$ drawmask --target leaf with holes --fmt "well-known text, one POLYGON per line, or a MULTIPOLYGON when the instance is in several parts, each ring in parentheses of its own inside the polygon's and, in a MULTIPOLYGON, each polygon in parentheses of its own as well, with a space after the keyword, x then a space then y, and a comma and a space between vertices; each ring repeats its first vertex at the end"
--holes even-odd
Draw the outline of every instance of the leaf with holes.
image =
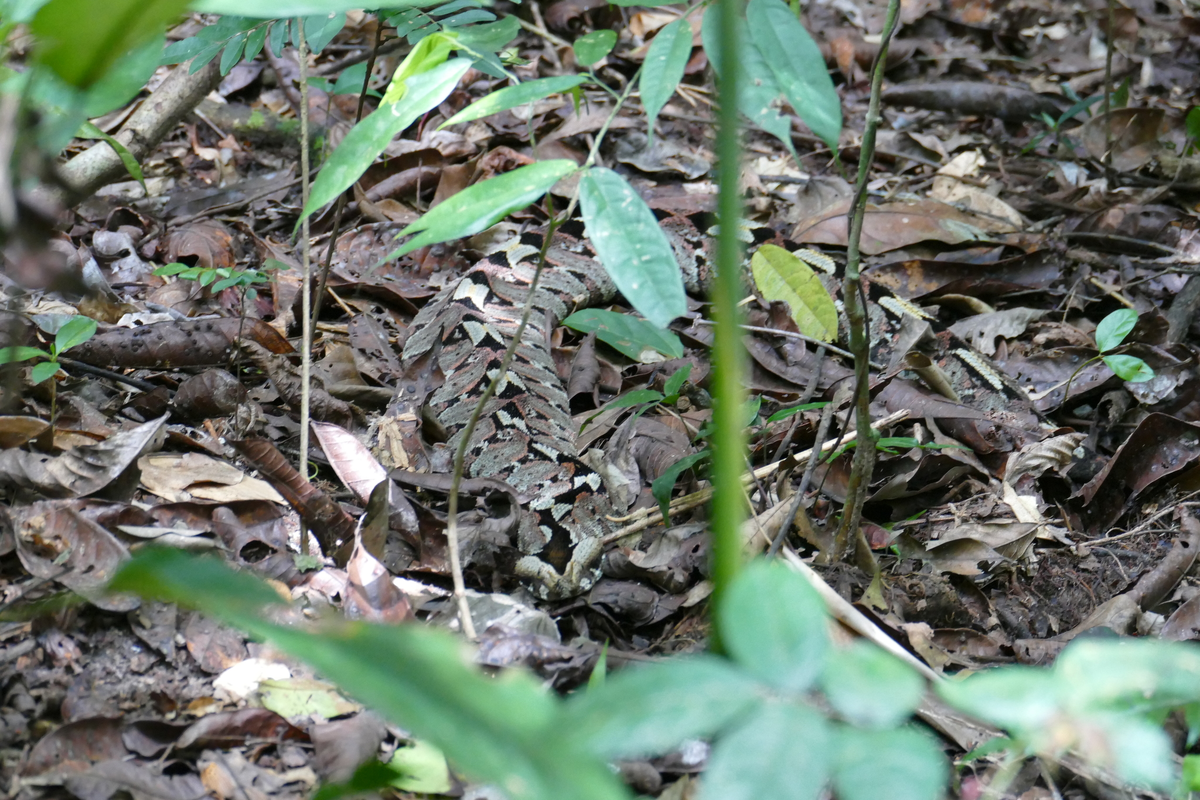
POLYGON ((824 341, 833 341, 837 334, 837 308, 816 272, 793 254, 778 246, 765 244, 751 258, 751 268, 755 284, 765 299, 782 301, 786 304, 799 331, 808 336, 824 341))
POLYGON ((579 185, 580 205, 589 237, 601 262, 617 287, 638 312, 655 325, 664 328, 674 319, 686 312, 686 297, 679 267, 672 248, 651 210, 630 185, 615 172, 602 168, 593 168, 585 173, 579 185))
POLYGON ((675 334, 630 315, 599 309, 588 309, 574 313, 562 321, 564 325, 585 333, 596 332, 599 339, 630 358, 645 363, 652 363, 663 360, 662 356, 669 358, 678 358, 683 356, 683 345, 675 334))
POLYGON ((355 183, 395 137, 424 113, 440 104, 450 93, 472 64, 470 59, 456 58, 408 79, 406 93, 401 100, 381 107, 351 128, 314 180, 309 200, 296 224, 298 228, 303 219, 335 199, 344 191, 355 183))
POLYGON ((438 205, 397 234, 396 238, 417 234, 405 244, 388 255, 383 261, 388 261, 422 247, 479 233, 514 211, 527 207, 543 195, 557 182, 577 170, 577 164, 565 158, 540 162, 522 167, 466 188, 438 205))
POLYGON ((504 88, 492 93, 469 105, 442 124, 440 128, 459 123, 471 121, 536 101, 557 93, 568 91, 587 81, 586 76, 576 75, 569 75, 531 80, 517 85, 504 88))
POLYGON ((660 111, 674 93, 682 78, 692 50, 692 31, 687 19, 682 18, 670 23, 657 34, 648 48, 642 70, 639 87, 643 106, 646 112, 648 135, 653 138, 655 122, 660 111))

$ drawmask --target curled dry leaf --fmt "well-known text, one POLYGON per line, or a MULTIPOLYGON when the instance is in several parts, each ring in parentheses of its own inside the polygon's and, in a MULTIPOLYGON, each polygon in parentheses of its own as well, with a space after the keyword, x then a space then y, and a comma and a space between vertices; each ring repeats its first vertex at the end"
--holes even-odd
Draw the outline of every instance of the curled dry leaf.
POLYGON ((168 259, 174 263, 186 259, 198 266, 205 268, 232 268, 236 266, 232 234, 226 226, 216 220, 200 220, 172 230, 168 235, 166 244, 168 259))
POLYGON ((162 427, 168 417, 164 416, 128 430, 119 432, 102 442, 78 447, 57 457, 52 457, 15 449, 0 451, 0 486, 13 486, 31 490, 49 497, 77 497, 89 495, 105 487, 115 479, 131 464, 142 455, 161 446, 162 427))

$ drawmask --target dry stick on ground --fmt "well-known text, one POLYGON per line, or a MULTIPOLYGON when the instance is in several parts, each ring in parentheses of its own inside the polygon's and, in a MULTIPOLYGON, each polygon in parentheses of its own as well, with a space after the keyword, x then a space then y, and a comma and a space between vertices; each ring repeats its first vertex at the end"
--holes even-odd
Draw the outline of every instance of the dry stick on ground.
MULTIPOLYGON (((115 136, 129 151, 136 160, 142 161, 179 121, 220 83, 219 62, 215 60, 193 74, 189 74, 190 62, 176 67, 161 84, 130 117, 115 136)), ((101 187, 127 174, 126 168, 114 149, 105 142, 100 142, 67 162, 59 171, 64 181, 75 192, 84 196, 92 194, 101 187)))
POLYGON ((856 537, 856 554, 860 562, 868 565, 873 573, 877 573, 877 566, 861 532, 860 525, 862 511, 874 464, 876 435, 870 425, 869 370, 869 338, 866 326, 865 294, 860 273, 860 241, 865 213, 868 179, 880 117, 880 94, 890 40, 895 30, 900 0, 889 0, 886 21, 875 64, 868 110, 860 148, 859 174, 853 202, 843 294, 850 334, 850 348, 855 358, 856 388, 856 429, 866 432, 864 441, 859 441, 856 447, 840 525, 835 538, 833 558, 838 561, 847 553, 851 534, 856 537))

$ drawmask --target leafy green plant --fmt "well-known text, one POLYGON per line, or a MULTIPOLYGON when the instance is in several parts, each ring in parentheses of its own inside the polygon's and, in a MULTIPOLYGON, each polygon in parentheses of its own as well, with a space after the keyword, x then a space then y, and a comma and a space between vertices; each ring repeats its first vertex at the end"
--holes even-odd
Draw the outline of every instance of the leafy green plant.
POLYGON ((1143 359, 1131 355, 1111 354, 1113 350, 1117 348, 1136 325, 1138 318, 1137 311, 1123 307, 1111 313, 1103 319, 1097 327, 1095 335, 1096 342, 1100 355, 1084 363, 1079 369, 1096 360, 1101 360, 1122 380, 1135 383, 1148 381, 1154 378, 1155 373, 1143 359))
POLYGON ((443 632, 415 625, 394 627, 326 620, 312 633, 267 621, 266 608, 280 600, 266 585, 211 558, 195 558, 172 549, 143 551, 121 569, 110 588, 188 605, 251 633, 304 660, 353 695, 443 751, 461 769, 476 778, 494 782, 515 798, 627 798, 602 760, 660 754, 698 737, 714 740, 704 791, 706 797, 813 797, 830 783, 844 800, 867 800, 886 784, 892 797, 919 799, 939 797, 947 776, 946 764, 933 738, 905 724, 924 691, 923 679, 891 656, 864 642, 845 650, 831 647, 822 602, 805 580, 778 563, 757 562, 734 583, 722 608, 730 658, 702 655, 617 672, 562 702, 517 669, 491 680, 464 663, 458 642, 443 632))
POLYGON ((162 277, 174 276, 182 279, 195 281, 202 287, 211 286, 211 290, 214 294, 229 288, 242 288, 244 299, 254 300, 257 296, 257 285, 268 284, 272 281, 269 272, 288 268, 287 264, 269 258, 260 269, 242 270, 223 268, 192 266, 178 262, 174 262, 155 269, 153 274, 162 277))
POLYGON ((39 362, 32 367, 31 378, 34 384, 39 384, 54 376, 62 368, 58 358, 67 350, 88 341, 95 333, 97 329, 96 321, 80 315, 70 317, 53 331, 55 338, 49 347, 49 351, 38 348, 25 346, 13 346, 0 348, 0 364, 6 364, 34 360, 39 362))

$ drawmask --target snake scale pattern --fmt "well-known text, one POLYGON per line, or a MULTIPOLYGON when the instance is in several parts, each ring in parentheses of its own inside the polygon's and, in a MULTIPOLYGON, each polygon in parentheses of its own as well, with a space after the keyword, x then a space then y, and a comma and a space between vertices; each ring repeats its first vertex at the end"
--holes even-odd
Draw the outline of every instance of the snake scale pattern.
MULTIPOLYGON (((582 234, 582 226, 571 222, 555 233, 533 301, 534 309, 507 372, 483 412, 467 450, 465 466, 468 477, 501 479, 529 500, 519 517, 517 574, 543 599, 560 599, 580 594, 596 582, 602 539, 614 526, 606 517, 612 514, 599 474, 580 460, 566 392, 555 370, 549 347, 550 334, 561 320, 575 310, 612 301, 617 291, 582 234)), ((406 370, 433 354, 444 378, 427 399, 426 408, 445 431, 449 446, 457 448, 475 405, 498 370, 508 342, 516 332, 544 239, 540 233, 522 233, 485 257, 439 293, 415 318, 400 361, 406 370)), ((689 292, 701 291, 708 276, 710 259, 708 229, 694 217, 666 215, 659 221, 674 249, 689 292)))

